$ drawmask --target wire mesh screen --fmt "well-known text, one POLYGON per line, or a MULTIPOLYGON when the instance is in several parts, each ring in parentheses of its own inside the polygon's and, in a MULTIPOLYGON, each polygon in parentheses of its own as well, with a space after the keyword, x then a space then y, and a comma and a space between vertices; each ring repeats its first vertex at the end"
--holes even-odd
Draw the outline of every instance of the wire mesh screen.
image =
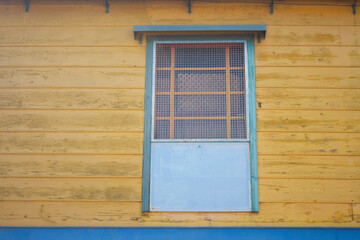
POLYGON ((156 59, 155 72, 154 135, 154 139, 247 139, 245 70, 245 63, 244 43, 178 43, 174 44, 165 43, 156 45, 156 59))

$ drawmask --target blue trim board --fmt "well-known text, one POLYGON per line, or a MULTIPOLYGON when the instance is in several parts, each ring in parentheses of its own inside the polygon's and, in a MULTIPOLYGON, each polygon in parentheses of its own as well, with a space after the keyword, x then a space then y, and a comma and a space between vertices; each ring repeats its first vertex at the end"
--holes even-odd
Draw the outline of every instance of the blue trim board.
POLYGON ((150 175, 151 153, 151 121, 152 97, 152 93, 153 57, 153 42, 151 38, 147 38, 146 55, 146 65, 145 100, 145 108, 144 129, 144 133, 143 156, 143 173, 142 177, 143 181, 142 188, 142 212, 149 212, 150 196, 150 175))
MULTIPOLYGON (((143 158, 143 174, 142 197, 142 211, 147 213, 150 209, 150 177, 151 155, 151 120, 152 98, 153 54, 154 41, 182 41, 186 40, 191 41, 208 41, 225 40, 229 41, 234 40, 244 40, 247 42, 248 54, 248 68, 249 102, 250 138, 251 186, 251 212, 259 212, 258 176, 257 161, 257 145, 256 112, 255 82, 254 38, 253 34, 235 34, 233 35, 216 35, 204 36, 200 35, 172 36, 147 36, 146 57, 146 73, 145 96, 145 110, 144 133, 143 158)), ((142 26, 133 26, 137 28, 142 26)))
POLYGON ((266 32, 266 25, 134 25, 133 29, 134 33, 141 32, 160 32, 183 31, 198 31, 196 32, 203 31, 247 31, 266 32))
POLYGON ((248 32, 259 33, 264 36, 264 39, 266 39, 266 25, 134 25, 133 29, 134 35, 134 39, 136 40, 138 33, 143 33, 150 32, 154 34, 158 33, 162 35, 166 32, 225 32, 233 33, 242 32, 248 32))
POLYGON ((257 148, 257 129, 256 112, 256 108, 255 73, 255 52, 254 39, 252 35, 250 35, 247 40, 248 72, 248 85, 249 107, 249 132, 250 142, 250 159, 251 193, 251 208, 253 212, 259 212, 259 204, 258 181, 258 170, 257 161, 258 163, 257 156, 258 153, 257 148))
POLYGON ((303 228, 285 228, 263 227, 232 227, 226 228, 220 227, 216 228, 204 227, 205 228, 196 227, 192 228, 178 227, 109 227, 0 227, 0 240, 37 240, 41 239, 52 240, 74 239, 79 240, 155 240, 206 240, 224 240, 240 240, 244 239, 249 240, 259 240, 263 239, 270 240, 336 240, 360 239, 360 228, 313 228, 309 227, 303 228))

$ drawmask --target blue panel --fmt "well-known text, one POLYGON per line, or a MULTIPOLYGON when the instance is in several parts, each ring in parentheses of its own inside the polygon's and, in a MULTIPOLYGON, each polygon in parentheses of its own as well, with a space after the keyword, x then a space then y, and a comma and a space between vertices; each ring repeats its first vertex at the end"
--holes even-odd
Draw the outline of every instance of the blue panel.
POLYGON ((152 33, 160 32, 158 33, 165 32, 214 32, 218 31, 237 32, 251 32, 264 34, 263 35, 266 40, 266 25, 134 25, 133 29, 135 40, 137 34, 143 32, 154 32, 152 33))
POLYGON ((156 160, 151 161, 151 170, 150 211, 250 211, 250 176, 249 143, 228 143, 152 143, 151 158, 156 160))
POLYGON ((133 29, 135 33, 136 32, 158 32, 167 31, 165 32, 174 31, 255 31, 266 32, 266 25, 135 25, 133 29))
POLYGON ((46 228, 42 227, 36 228, 25 227, 21 228, 8 228, 4 227, 0 229, 0 240, 37 240, 41 239, 52 240, 66 240, 70 239, 83 240, 158 240, 224 240, 240 240, 244 239, 249 240, 260 240, 262 239, 271 240, 339 240, 360 239, 360 228, 261 228, 257 227, 239 228, 165 228, 161 227, 157 228, 107 228, 103 227, 99 228, 87 228, 83 227, 75 228, 46 228))

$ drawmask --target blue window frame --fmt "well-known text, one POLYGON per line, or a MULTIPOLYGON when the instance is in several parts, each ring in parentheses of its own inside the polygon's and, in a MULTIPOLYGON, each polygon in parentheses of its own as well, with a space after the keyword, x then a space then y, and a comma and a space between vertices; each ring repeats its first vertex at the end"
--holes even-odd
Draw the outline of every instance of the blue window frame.
MULTIPOLYGON (((250 211, 259 212, 257 165, 256 109, 255 90, 254 45, 254 35, 218 35, 216 36, 148 36, 146 50, 146 82, 145 105, 144 140, 142 211, 250 211), (159 89, 155 85, 156 71, 155 64, 158 52, 156 46, 171 44, 194 44, 235 44, 243 42, 245 51, 246 93, 246 127, 247 131, 244 136, 234 134, 228 130, 227 140, 217 136, 212 139, 196 136, 190 137, 184 133, 187 137, 176 137, 180 132, 187 128, 180 124, 171 130, 162 130, 165 134, 156 135, 154 128, 164 129, 164 121, 156 123, 154 117, 156 113, 154 109, 155 103, 155 94, 159 89), (187 178, 188 173, 207 168, 212 169, 204 171, 204 175, 209 176, 189 180, 193 175, 187 178), (245 158, 249 161, 244 165, 237 160, 242 155, 249 155, 245 158), (202 159, 203 157, 210 160, 205 163, 194 163, 195 158, 202 159), (237 174, 237 169, 248 169, 248 174, 237 174), (183 167, 189 168, 189 171, 177 171, 183 167), (230 185, 234 188, 220 187, 221 184, 230 185), (215 189, 205 187, 214 185, 215 189), (222 182, 222 178, 231 180, 222 182), (173 177, 179 175, 184 174, 179 178, 173 177), (217 170, 216 164, 221 164, 217 170), (165 160, 165 156, 172 158, 165 160), (197 192, 188 191, 189 188, 197 192), (182 153, 188 156, 183 158, 182 153), (228 167, 224 162, 229 162, 228 167), (185 153, 191 151, 190 155, 185 153), (209 202, 204 199, 211 199, 209 202)), ((168 70, 165 62, 160 70, 164 73, 168 70)), ((195 64, 187 60, 184 66, 195 64)), ((207 55, 203 51, 199 50, 200 55, 207 55)), ((234 97, 234 106, 239 107, 234 97)), ((174 64, 176 60, 170 60, 171 56, 168 61, 174 64)), ((232 120, 228 119, 227 129, 232 120)), ((222 58, 217 55, 214 59, 222 58)), ((190 52, 194 52, 193 48, 190 52)))

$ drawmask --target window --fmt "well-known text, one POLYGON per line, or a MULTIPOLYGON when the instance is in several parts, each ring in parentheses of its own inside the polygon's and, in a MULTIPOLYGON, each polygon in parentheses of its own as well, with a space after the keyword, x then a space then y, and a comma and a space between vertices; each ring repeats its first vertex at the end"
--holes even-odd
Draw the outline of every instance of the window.
POLYGON ((254 74, 254 45, 252 36, 172 37, 149 36, 147 40, 147 66, 145 112, 143 195, 143 211, 258 211, 256 139, 255 89, 254 74))

